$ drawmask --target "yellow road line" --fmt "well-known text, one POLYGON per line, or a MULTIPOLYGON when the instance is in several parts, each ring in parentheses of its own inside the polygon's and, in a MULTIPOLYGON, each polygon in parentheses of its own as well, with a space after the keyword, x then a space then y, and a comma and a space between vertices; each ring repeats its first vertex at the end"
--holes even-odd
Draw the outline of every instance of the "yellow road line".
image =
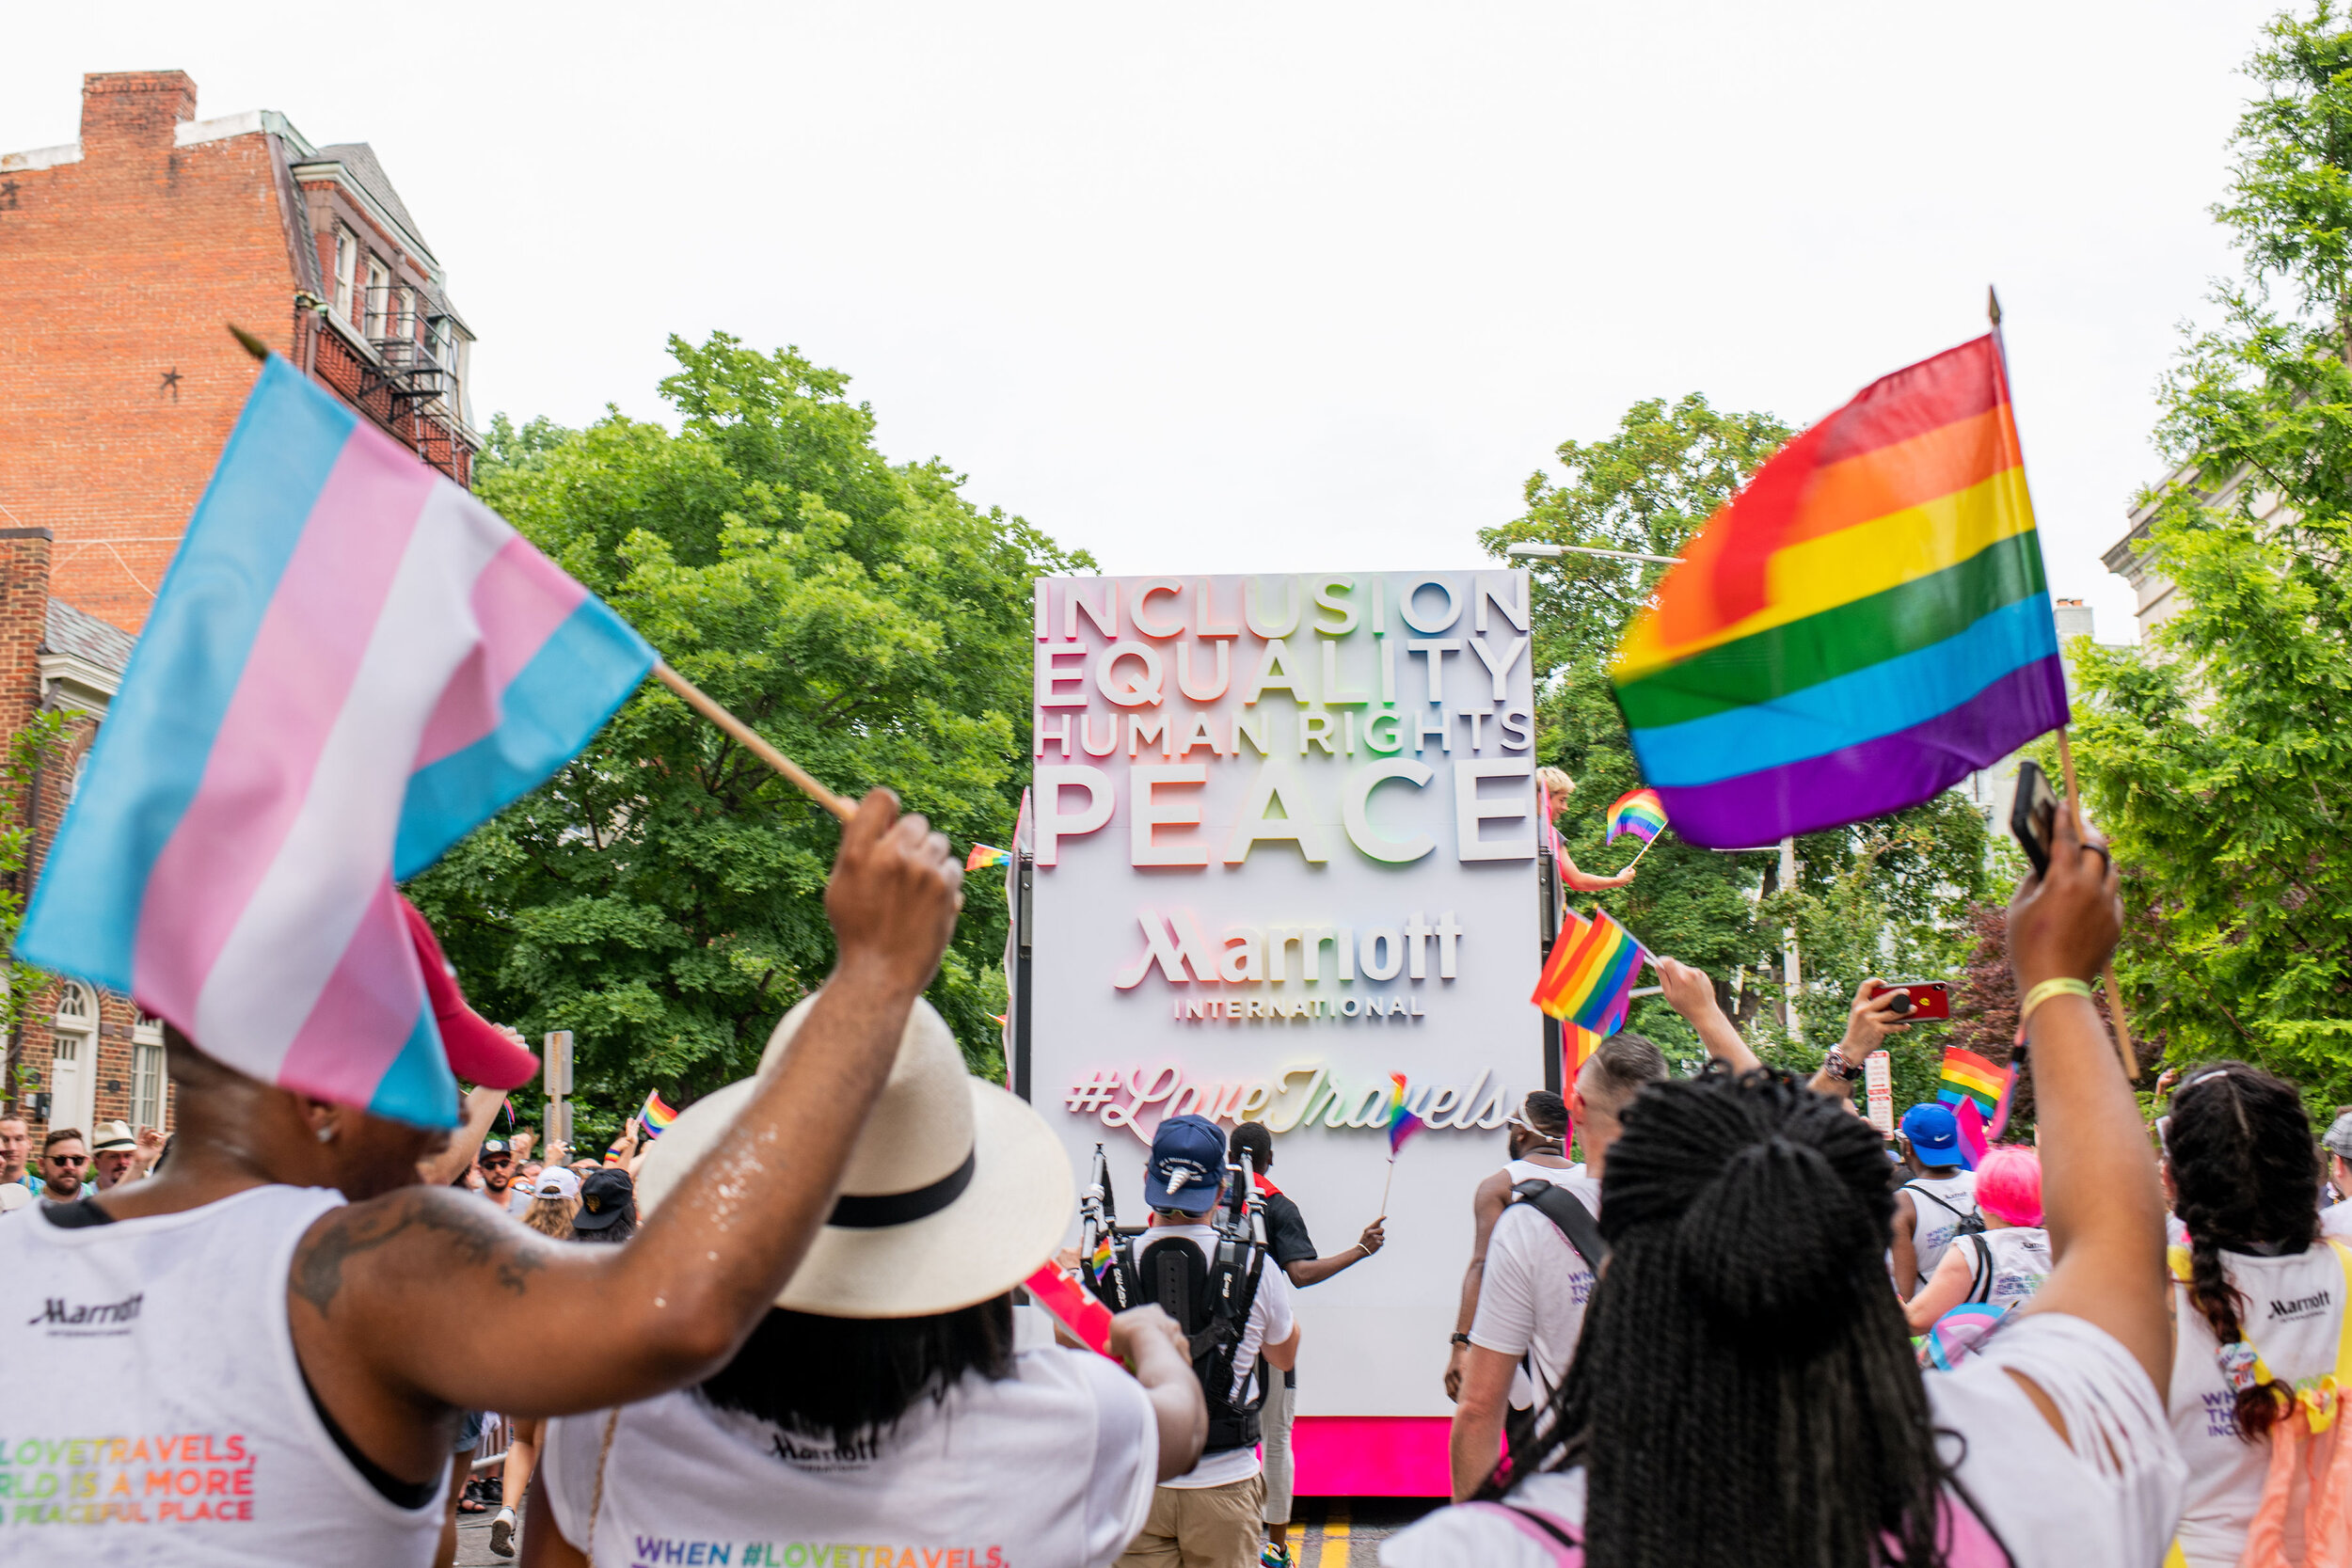
POLYGON ((1323 1540, 1315 1568, 1349 1568, 1350 1547, 1350 1517, 1347 1503, 1343 1500, 1334 1500, 1329 1504, 1322 1532, 1323 1540))

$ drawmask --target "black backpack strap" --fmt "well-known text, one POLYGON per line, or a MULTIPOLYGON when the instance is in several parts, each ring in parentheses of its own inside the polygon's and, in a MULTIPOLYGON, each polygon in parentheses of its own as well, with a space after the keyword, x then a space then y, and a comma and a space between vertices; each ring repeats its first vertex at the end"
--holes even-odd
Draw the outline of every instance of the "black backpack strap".
POLYGON ((1610 1253, 1609 1244, 1599 1231, 1596 1217, 1567 1187, 1534 1179, 1517 1184, 1512 1190, 1515 1201, 1530 1204, 1551 1221, 1596 1275, 1610 1253))
POLYGON ((1965 1220, 1977 1216, 1974 1210, 1964 1212, 1941 1196, 1921 1187, 1915 1182, 1905 1182, 1899 1191, 1913 1192, 1934 1202, 1960 1220, 1965 1220))
POLYGON ((1979 1265, 1978 1277, 1966 1300, 1975 1303, 1988 1303, 1994 1282, 1994 1269, 1989 1243, 1982 1233, 1972 1233, 1965 1238, 1973 1244, 1979 1265))

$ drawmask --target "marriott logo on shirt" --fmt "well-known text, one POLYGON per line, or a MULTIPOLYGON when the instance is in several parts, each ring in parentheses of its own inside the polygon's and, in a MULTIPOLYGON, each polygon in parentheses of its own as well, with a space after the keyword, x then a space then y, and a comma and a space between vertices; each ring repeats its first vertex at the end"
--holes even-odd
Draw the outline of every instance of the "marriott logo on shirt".
POLYGON ((2324 1289, 2308 1295, 2285 1300, 2273 1299, 2267 1304, 2272 1321, 2292 1321, 2311 1317, 2324 1312, 2331 1304, 2332 1296, 2328 1290, 2324 1289))
POLYGON ((143 1301, 143 1292, 136 1292, 119 1301, 109 1303, 70 1303, 66 1298, 46 1298, 40 1311, 26 1321, 26 1325, 89 1331, 129 1332, 128 1326, 139 1317, 143 1301))

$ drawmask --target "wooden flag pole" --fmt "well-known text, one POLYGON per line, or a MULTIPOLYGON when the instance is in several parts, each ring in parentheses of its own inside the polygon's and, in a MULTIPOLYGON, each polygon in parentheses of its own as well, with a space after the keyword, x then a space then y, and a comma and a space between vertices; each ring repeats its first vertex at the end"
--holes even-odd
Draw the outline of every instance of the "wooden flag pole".
POLYGON ((1644 842, 1643 847, 1632 860, 1617 875, 1624 875, 1631 872, 1648 849, 1656 841, 1654 836, 1644 842))
MULTIPOLYGON (((2128 1081, 2137 1081, 2138 1070, 2136 1053, 2122 1006, 2120 986, 2111 959, 2105 969, 2103 977, 2122 1063, 2128 1081)), ((2072 753, 2068 726, 2060 726, 2057 733, 2058 752, 2069 812, 2073 816, 2079 835, 2084 832, 2076 771, 2072 753)))
POLYGON ((752 753, 843 822, 850 821, 857 810, 855 803, 835 794, 773 747, 751 728, 662 661, 657 660, 653 673, 658 679, 688 705, 746 748, 752 753))
POLYGON ((1386 1206, 1391 1192, 1396 1162, 1396 1153, 1392 1150, 1388 1163, 1388 1171, 1379 1208, 1379 1218, 1384 1221, 1386 1217, 1386 1206))

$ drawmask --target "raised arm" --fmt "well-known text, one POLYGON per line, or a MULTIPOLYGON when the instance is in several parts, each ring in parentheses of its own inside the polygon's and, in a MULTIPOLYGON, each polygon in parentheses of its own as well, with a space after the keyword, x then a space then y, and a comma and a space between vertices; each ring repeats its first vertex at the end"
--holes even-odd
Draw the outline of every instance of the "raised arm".
POLYGON ((838 940, 838 964, 793 1047, 718 1142, 625 1248, 555 1245, 447 1189, 412 1188, 330 1213, 307 1235, 294 1260, 288 1292, 296 1350, 323 1402, 362 1449, 379 1457, 403 1446, 420 1406, 490 1408, 523 1416, 557 1415, 630 1402, 690 1382, 723 1363, 772 1303, 831 1210, 843 1165, 894 1060, 911 1006, 932 976, 956 921, 961 872, 942 837, 878 789, 846 827, 825 903, 838 940))
POLYGON ((1907 1031, 1912 1025, 1895 1022, 1900 1015, 1893 1010, 1898 993, 1889 990, 1874 996, 1872 989, 1883 986, 1883 980, 1873 976, 1861 982, 1851 1005, 1847 1030, 1838 1044, 1833 1048, 1808 1085, 1816 1092, 1850 1101, 1857 1078, 1834 1070, 1841 1062, 1851 1074, 1858 1075, 1866 1058, 1881 1046, 1886 1034, 1907 1031))
POLYGON ((1666 1002, 1696 1031, 1708 1056, 1724 1061, 1736 1072, 1746 1072, 1762 1065, 1716 1002, 1711 980, 1704 972, 1667 957, 1653 959, 1666 1002))
MULTIPOLYGON (((2088 994, 2058 993, 2034 1006, 2026 1022, 2042 1167, 2042 1193, 2055 1265, 2026 1311, 2071 1313, 2107 1332, 2140 1361, 2161 1399, 2167 1395, 2172 1354, 2161 1186, 2138 1108, 2106 1029, 2088 994)), ((2103 845, 2083 843, 2071 811, 2056 813, 2048 871, 2020 885, 2009 908, 2008 946, 2020 998, 2029 999, 2045 980, 2091 982, 2099 976, 2114 948, 2122 922, 2117 874, 2103 845)))
POLYGON ((1377 1218, 1364 1227, 1358 1242, 1339 1254, 1292 1260, 1282 1265, 1285 1275, 1295 1286, 1303 1288, 1322 1282, 1377 1252, 1385 1243, 1384 1221, 1377 1218))
POLYGON ((452 1133, 448 1145, 440 1151, 419 1162, 419 1179, 427 1186, 447 1187, 475 1162, 484 1140, 507 1099, 508 1091, 479 1085, 466 1095, 461 1126, 452 1133))

